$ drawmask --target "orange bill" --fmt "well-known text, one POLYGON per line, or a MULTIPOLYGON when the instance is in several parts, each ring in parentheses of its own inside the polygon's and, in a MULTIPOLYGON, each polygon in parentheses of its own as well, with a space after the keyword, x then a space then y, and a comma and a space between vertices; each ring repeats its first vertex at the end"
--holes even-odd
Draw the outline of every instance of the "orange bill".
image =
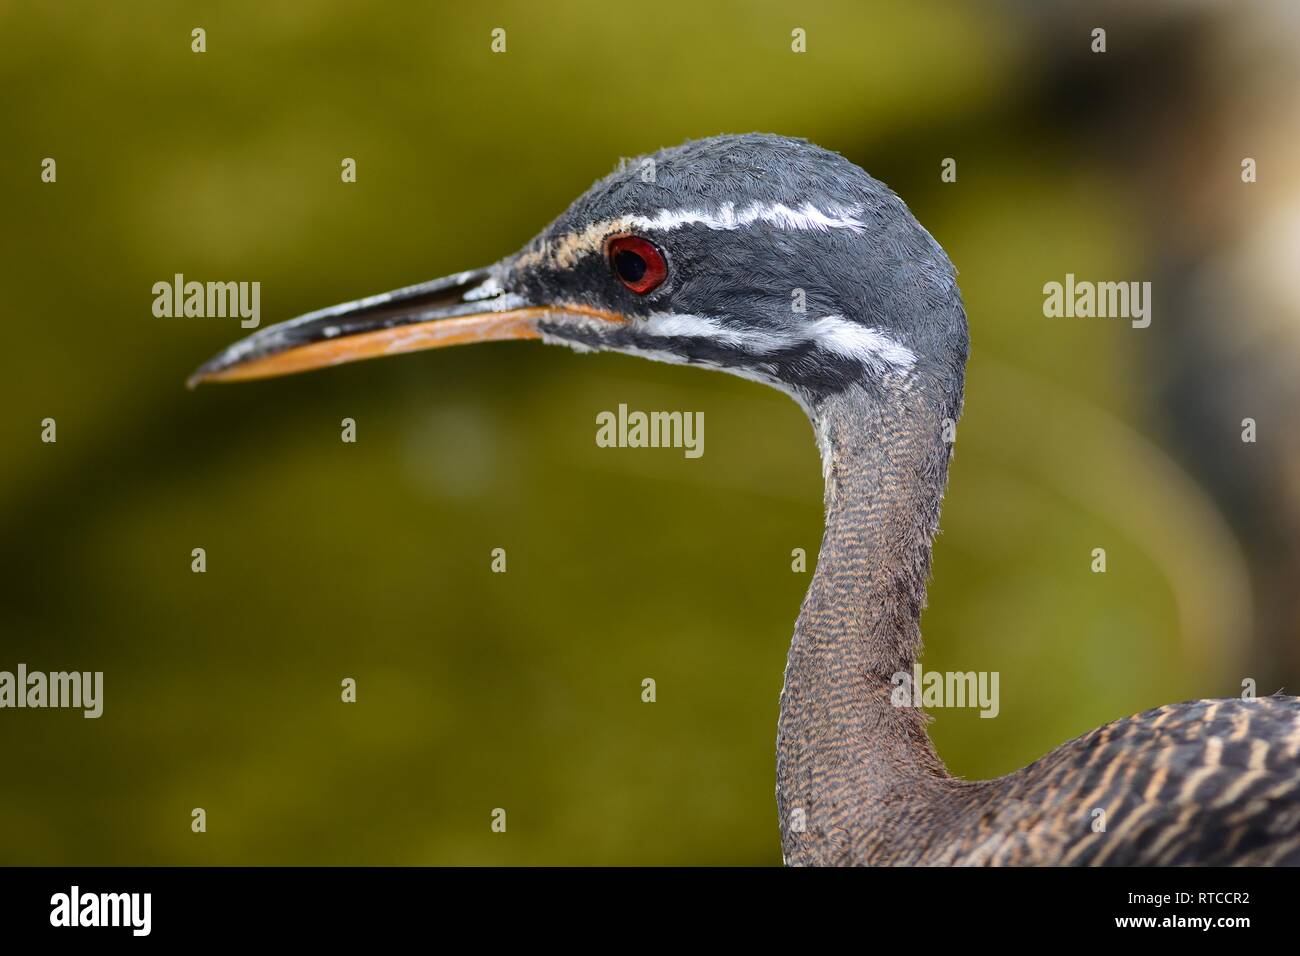
POLYGON ((539 321, 601 321, 620 323, 627 320, 613 313, 573 304, 540 305, 527 302, 522 296, 502 289, 497 277, 499 266, 459 274, 314 312, 267 328, 232 345, 199 368, 187 381, 190 388, 204 382, 237 381, 278 376, 375 357, 449 346, 503 340, 540 338, 539 321))

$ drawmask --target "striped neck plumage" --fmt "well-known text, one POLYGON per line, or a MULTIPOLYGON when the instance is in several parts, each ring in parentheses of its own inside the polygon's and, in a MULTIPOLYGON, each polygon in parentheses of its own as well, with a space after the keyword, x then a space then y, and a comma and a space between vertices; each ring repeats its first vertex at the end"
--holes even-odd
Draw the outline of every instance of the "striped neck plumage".
POLYGON ((861 826, 861 805, 918 778, 938 779, 947 775, 928 738, 922 711, 892 706, 892 676, 911 672, 921 647, 919 627, 949 453, 943 438, 944 404, 930 402, 921 389, 881 396, 856 388, 825 401, 812 411, 826 472, 826 525, 816 570, 799 616, 787 663, 778 734, 778 795, 784 844, 788 862, 828 862, 826 842, 837 829, 861 826), (852 802, 832 798, 838 792, 852 796, 852 802))

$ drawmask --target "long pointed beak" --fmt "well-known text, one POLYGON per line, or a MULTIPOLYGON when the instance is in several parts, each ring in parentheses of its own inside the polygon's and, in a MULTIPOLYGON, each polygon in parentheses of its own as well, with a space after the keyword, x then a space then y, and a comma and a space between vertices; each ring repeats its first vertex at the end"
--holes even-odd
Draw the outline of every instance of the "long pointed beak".
POLYGON ((266 328, 232 345, 201 366, 186 382, 190 388, 207 381, 234 381, 272 377, 379 356, 463 344, 503 340, 542 338, 537 324, 542 320, 562 321, 566 316, 578 321, 600 320, 615 323, 627 321, 620 315, 571 304, 534 303, 517 294, 503 290, 498 278, 504 267, 498 264, 319 310, 266 328))

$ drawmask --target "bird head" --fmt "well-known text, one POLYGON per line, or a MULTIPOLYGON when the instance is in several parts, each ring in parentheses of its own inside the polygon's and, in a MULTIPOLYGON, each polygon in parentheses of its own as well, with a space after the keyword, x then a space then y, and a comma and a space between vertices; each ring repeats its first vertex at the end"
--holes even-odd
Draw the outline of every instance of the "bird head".
POLYGON ((452 345, 506 339, 536 339, 585 351, 613 351, 726 371, 781 388, 811 412, 826 398, 857 386, 878 393, 926 382, 960 391, 967 347, 966 321, 953 269, 945 253, 894 193, 843 157, 800 140, 753 134, 697 140, 630 161, 594 185, 522 250, 492 265, 314 312, 259 331, 215 356, 191 376, 191 383, 268 377, 371 357, 452 345))

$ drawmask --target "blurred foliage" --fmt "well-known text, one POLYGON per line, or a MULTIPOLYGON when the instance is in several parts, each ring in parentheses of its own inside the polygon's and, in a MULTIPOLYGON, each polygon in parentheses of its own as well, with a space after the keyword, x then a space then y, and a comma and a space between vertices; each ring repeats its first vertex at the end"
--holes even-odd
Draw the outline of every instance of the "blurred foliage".
POLYGON ((1041 316, 1041 283, 1065 274, 1137 278, 1145 260, 1122 194, 1108 174, 1068 149, 1051 126, 987 121, 1021 98, 1028 32, 1013 7, 956 3, 746 3, 394 5, 274 1, 188 8, 159 3, 0 3, 0 181, 5 209, 0 254, 7 303, 0 475, 0 668, 104 670, 107 705, 97 722, 63 711, 0 711, 0 863, 777 864, 773 749, 784 654, 808 575, 790 573, 790 549, 820 542, 821 473, 807 420, 782 395, 725 375, 525 344, 425 353, 278 381, 184 391, 186 374, 242 332, 233 320, 155 319, 150 285, 170 277, 262 281, 263 322, 495 260, 518 247, 619 158, 710 133, 761 130, 800 136, 842 152, 897 188, 961 269, 975 349, 925 625, 927 668, 1001 671, 1001 717, 937 711, 932 733, 953 772, 976 777, 1008 772, 1100 722, 1170 700, 1237 693, 1232 624, 1251 612, 1237 545, 1203 491, 1171 461, 1140 408, 1135 333, 1119 322, 1052 323, 1041 316), (705 412, 706 454, 596 448, 595 414, 619 405, 705 412), (959 156, 958 184, 939 183, 939 160, 959 156), (1107 547, 1110 573, 1089 574, 1090 550, 1107 547), (508 549, 508 574, 487 573, 493 547, 508 549), (489 54, 489 30, 507 28, 508 54, 489 54), (58 185, 38 181, 42 157, 58 159, 58 185), (809 53, 789 53, 791 27, 808 30, 809 53), (344 676, 358 679, 359 703, 338 702, 344 676), (358 159, 359 182, 339 183, 342 157, 358 159), (57 418, 58 444, 39 443, 39 422, 57 418), (208 833, 190 833, 190 808, 208 810, 208 833), (357 419, 359 443, 339 442, 342 417, 357 419), (208 53, 190 53, 192 27, 207 28, 208 53), (190 550, 207 548, 208 573, 190 573, 190 550), (508 810, 508 834, 489 831, 493 807, 508 810), (657 680, 658 703, 640 703, 642 678, 657 680))

